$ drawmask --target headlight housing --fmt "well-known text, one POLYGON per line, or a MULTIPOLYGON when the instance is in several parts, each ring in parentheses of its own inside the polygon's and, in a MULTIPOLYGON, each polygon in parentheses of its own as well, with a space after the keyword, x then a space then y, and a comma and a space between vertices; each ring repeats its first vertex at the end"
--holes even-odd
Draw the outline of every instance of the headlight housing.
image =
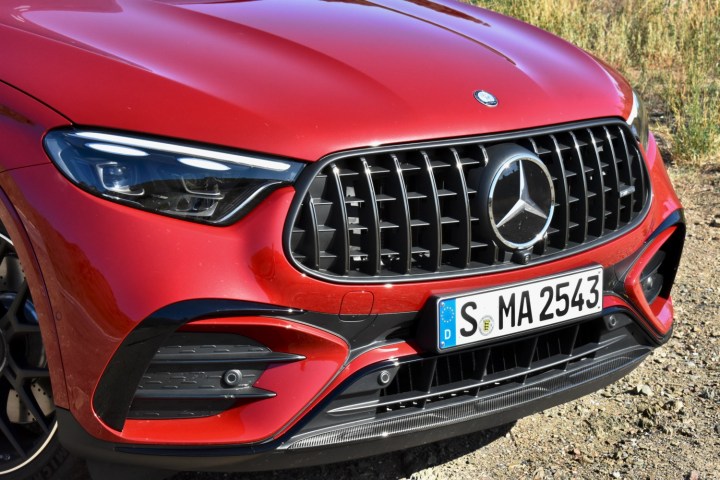
POLYGON ((226 225, 236 221, 273 190, 294 181, 305 164, 282 159, 271 159, 225 150, 136 136, 90 130, 64 129, 49 132, 44 139, 45 148, 50 157, 68 179, 81 188, 97 196, 129 206, 178 218, 216 225, 226 225))
POLYGON ((646 151, 648 145, 649 129, 648 115, 644 103, 637 94, 633 90, 633 103, 630 115, 626 121, 630 126, 633 133, 636 139, 646 151))

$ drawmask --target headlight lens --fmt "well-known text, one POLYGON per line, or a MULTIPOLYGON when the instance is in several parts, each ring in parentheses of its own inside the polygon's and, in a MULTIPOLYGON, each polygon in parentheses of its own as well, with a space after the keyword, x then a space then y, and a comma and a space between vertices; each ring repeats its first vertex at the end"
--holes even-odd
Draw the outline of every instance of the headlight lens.
POLYGON ((66 176, 79 187, 95 195, 123 204, 153 212, 209 224, 226 225, 237 220, 274 189, 293 182, 303 167, 302 163, 280 159, 269 159, 218 149, 210 149, 189 144, 174 143, 143 137, 96 131, 74 130, 54 130, 46 135, 44 143, 49 156, 66 176))
POLYGON ((630 115, 627 120, 636 139, 643 147, 645 149, 647 149, 649 134, 648 115, 644 104, 638 95, 633 90, 633 105, 630 115))

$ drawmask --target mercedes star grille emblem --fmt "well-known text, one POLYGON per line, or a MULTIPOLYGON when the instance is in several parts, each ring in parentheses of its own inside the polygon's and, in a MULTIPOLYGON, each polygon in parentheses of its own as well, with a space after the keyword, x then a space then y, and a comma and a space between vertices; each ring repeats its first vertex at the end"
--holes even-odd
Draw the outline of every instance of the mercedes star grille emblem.
POLYGON ((533 200, 530 196, 527 181, 525 177, 523 165, 523 160, 517 160, 516 162, 519 173, 519 198, 508 213, 495 225, 499 229, 509 222, 517 218, 524 213, 528 213, 539 217, 543 220, 547 219, 549 213, 542 210, 533 200))
POLYGON ((482 90, 474 91, 474 96, 476 100, 486 106, 490 107, 494 107, 498 105, 498 101, 496 97, 492 94, 486 91, 482 90))
POLYGON ((496 243, 503 248, 514 251, 526 249, 532 246, 544 237, 551 223, 555 200, 552 179, 546 166, 533 152, 514 144, 501 144, 487 149, 490 160, 481 179, 480 191, 484 192, 485 200, 481 197, 480 216, 484 218, 496 243))

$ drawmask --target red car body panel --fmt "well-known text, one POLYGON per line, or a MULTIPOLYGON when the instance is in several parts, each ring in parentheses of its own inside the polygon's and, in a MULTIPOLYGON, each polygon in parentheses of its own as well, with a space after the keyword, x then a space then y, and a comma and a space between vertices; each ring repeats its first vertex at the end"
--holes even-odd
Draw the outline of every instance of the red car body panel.
POLYGON ((473 9, 474 18, 462 12, 456 3, 385 1, 298 2, 294 0, 207 3, 94 0, 73 3, 72 9, 49 0, 31 2, 20 8, 0 7, 0 44, 14 46, 0 53, 0 77, 60 111, 78 125, 93 125, 199 141, 313 161, 331 152, 367 146, 506 131, 598 117, 628 117, 631 91, 627 83, 609 73, 594 58, 554 36, 488 11, 473 9), (487 89, 503 100, 496 109, 481 109, 469 99, 476 89, 487 89))
MULTIPOLYGON (((287 261, 281 242, 286 213, 295 191, 287 187, 276 192, 238 223, 228 227, 216 228, 150 214, 99 199, 73 186, 50 164, 12 171, 0 176, 0 187, 10 195, 24 218, 43 270, 57 317, 72 318, 72 322, 57 322, 66 367, 71 409, 88 431, 109 440, 142 442, 146 435, 135 435, 135 428, 118 432, 103 426, 88 408, 96 383, 119 344, 138 323, 163 306, 189 298, 243 299, 339 315, 343 297, 352 292, 370 292, 373 296, 372 314, 420 310, 430 296, 476 290, 552 274, 559 268, 555 262, 495 274, 437 281, 380 285, 333 285, 304 275, 287 261), (127 268, 128 257, 142 265, 142 271, 127 268), (60 203, 47 195, 48 190, 57 192, 66 202, 60 203), (77 350, 78 338, 86 348, 77 350), (128 225, 132 228, 118 229, 116 225, 128 225)), ((646 218, 636 229, 621 238, 562 260, 563 271, 598 263, 607 266, 617 263, 642 248, 645 240, 680 204, 666 175, 653 138, 646 154, 656 197, 665 199, 665 203, 654 205, 646 218)), ((162 439, 168 443, 187 443, 198 439, 192 432, 189 436, 172 435, 162 439)), ((241 430, 227 427, 234 432, 236 442, 246 441, 241 430)), ((266 438, 279 432, 267 430, 266 438)), ((229 441, 224 435, 218 442, 229 441)))
POLYGON ((276 351, 292 351, 303 355, 307 358, 300 362, 282 365, 266 371, 256 383, 256 387, 276 392, 278 396, 259 402, 243 402, 231 409, 214 416, 190 419, 180 422, 173 420, 129 420, 123 430, 124 439, 136 441, 151 437, 154 443, 170 444, 205 443, 238 443, 238 439, 250 443, 266 439, 269 431, 274 433, 297 418, 335 376, 347 360, 348 347, 344 340, 331 334, 296 323, 281 320, 258 317, 254 318, 211 320, 201 321, 187 327, 184 331, 218 331, 242 334, 258 340, 276 351), (289 382, 287 378, 302 378, 303 382, 289 382), (227 427, 234 424, 237 429, 227 427))
POLYGON ((368 316, 421 311, 431 298, 520 282, 598 264, 609 268, 648 248, 627 277, 627 297, 606 290, 604 308, 621 307, 637 314, 645 329, 660 338, 669 334, 672 324, 671 298, 644 305, 639 279, 644 266, 675 230, 648 241, 672 214, 681 209, 652 135, 644 155, 652 186, 652 203, 644 219, 626 234, 561 259, 488 274, 382 284, 341 284, 318 279, 301 272, 289 260, 282 241, 288 213, 296 193, 294 186, 279 188, 236 223, 220 228, 157 215, 101 199, 75 186, 52 164, 41 143, 46 131, 70 125, 157 135, 314 162, 334 152, 358 148, 513 131, 590 119, 628 119, 634 96, 627 82, 599 60, 552 35, 498 14, 451 1, 400 0, 301 2, 290 0, 218 2, 109 0, 62 2, 34 0, 21 7, 0 6, 0 44, 13 47, 0 49, 0 165, 0 219, 18 243, 18 252, 32 285, 51 372, 55 406, 69 410, 83 429, 95 438, 123 445, 238 445, 273 440, 286 433, 358 372, 379 362, 426 353, 419 344, 398 340, 349 357, 350 346, 327 325, 312 326, 284 319, 253 317, 208 318, 186 326, 186 331, 222 331, 246 335, 280 351, 305 355, 303 362, 270 367, 256 384, 279 394, 274 399, 240 403, 220 414, 199 418, 151 420, 129 418, 121 431, 106 424, 92 406, 99 382, 124 341, 145 320, 163 307, 190 299, 241 300, 330 315, 334 321, 348 315, 368 316), (489 90, 500 99, 497 108, 486 108, 472 98, 477 89, 489 90))
MULTIPOLYGON (((37 149, 37 139, 42 137, 49 128, 66 124, 67 120, 39 102, 14 88, 0 82, 0 145, 11 146, 0 150, 0 177, 4 177, 4 171, 36 164, 47 164, 47 156, 37 149), (35 151, 35 155, 28 154, 35 151)), ((32 292, 42 327, 43 341, 49 357, 52 358, 53 368, 51 375, 54 388, 54 399, 57 405, 67 407, 69 403, 65 386, 64 372, 56 328, 47 293, 43 289, 32 292)), ((22 239, 17 245, 18 254, 21 258, 27 275, 33 285, 44 285, 44 280, 32 244, 27 235, 23 221, 4 191, 0 189, 0 220, 6 227, 11 237, 22 239)))

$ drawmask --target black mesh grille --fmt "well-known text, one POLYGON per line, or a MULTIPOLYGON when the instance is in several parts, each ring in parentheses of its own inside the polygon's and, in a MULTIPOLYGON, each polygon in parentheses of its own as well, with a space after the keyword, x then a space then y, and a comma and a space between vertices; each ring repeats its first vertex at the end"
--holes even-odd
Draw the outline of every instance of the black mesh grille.
POLYGON ((571 364, 593 358, 597 352, 612 342, 600 342, 604 326, 602 317, 592 321, 577 324, 547 333, 492 347, 446 354, 401 365, 391 383, 380 391, 379 413, 412 407, 423 407, 430 403, 462 395, 481 395, 484 390, 495 389, 505 384, 521 384, 530 379, 552 370, 564 370, 571 364), (407 398, 422 397, 408 401, 407 398))
POLYGON ((476 212, 477 192, 469 181, 473 171, 487 165, 487 148, 495 144, 512 142, 534 152, 545 163, 553 178, 556 200, 555 212, 546 238, 533 247, 529 263, 588 246, 632 226, 640 220, 649 196, 646 170, 635 141, 626 124, 610 121, 447 142, 413 145, 334 157, 316 166, 300 190, 303 199, 296 210, 289 236, 289 252, 298 265, 325 276, 362 281, 378 281, 432 274, 460 275, 466 272, 512 266, 513 256, 495 243, 481 226, 476 212))
POLYGON ((306 448, 400 435, 470 420, 476 421, 476 428, 488 428, 578 396, 606 385, 632 369, 652 350, 654 343, 628 314, 616 309, 602 316, 501 342, 448 353, 431 353, 384 362, 369 369, 338 389, 337 394, 292 440, 290 448, 306 448))

